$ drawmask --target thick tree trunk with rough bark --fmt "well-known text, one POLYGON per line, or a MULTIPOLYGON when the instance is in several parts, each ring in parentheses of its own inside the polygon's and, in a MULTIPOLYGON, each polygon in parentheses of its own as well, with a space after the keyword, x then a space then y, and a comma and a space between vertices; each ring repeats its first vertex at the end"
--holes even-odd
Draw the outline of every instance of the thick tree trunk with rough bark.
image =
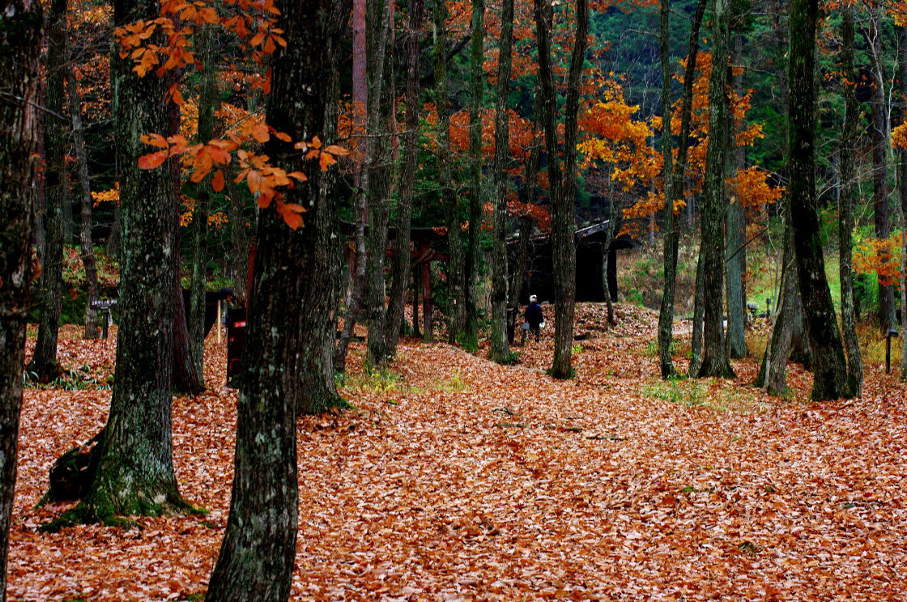
POLYGON ((91 308, 91 304, 99 298, 99 288, 96 261, 93 248, 92 225, 92 203, 86 146, 84 136, 84 128, 81 116, 81 100, 72 65, 66 72, 67 93, 73 134, 73 146, 78 166, 79 182, 81 190, 80 209, 80 255, 86 275, 87 294, 86 299, 86 310, 84 324, 84 339, 97 339, 100 335, 100 329, 97 320, 97 312, 91 308))
POLYGON ((388 358, 394 357, 403 322, 405 299, 411 271, 411 222, 419 146, 419 66, 420 46, 419 41, 424 5, 423 0, 410 0, 408 5, 409 23, 405 44, 407 57, 405 126, 403 166, 399 176, 399 198, 391 278, 391 285, 385 334, 388 358))
POLYGON ((704 307, 704 329, 702 361, 697 377, 733 377, 733 371, 728 360, 723 322, 724 258, 725 239, 723 225, 727 203, 725 182, 727 175, 728 158, 727 154, 732 125, 727 94, 729 49, 729 25, 730 11, 729 0, 713 0, 713 60, 709 88, 709 105, 710 141, 707 152, 705 181, 701 230, 701 250, 703 265, 704 307))
POLYGON ((59 117, 64 111, 65 90, 66 28, 67 0, 52 0, 48 17, 48 51, 46 57, 47 86, 45 104, 49 112, 43 113, 44 123, 45 179, 46 201, 44 221, 46 238, 41 277, 41 292, 40 296, 41 318, 33 357, 27 369, 39 382, 50 382, 59 376, 61 369, 57 362, 58 333, 61 314, 64 234, 64 222, 63 207, 68 201, 67 171, 64 160, 68 135, 67 123, 59 117))
POLYGON ((32 279, 31 239, 33 222, 32 201, 37 164, 33 157, 38 147, 34 108, 29 104, 35 101, 38 81, 43 19, 41 5, 37 0, 0 0, 0 45, 4 50, 0 55, 0 81, 9 97, 0 96, 0 601, 6 601, 6 571, 10 523, 17 472, 17 446, 22 395, 22 375, 30 286, 32 279))
MULTIPOLYGON (((699 34, 707 0, 699 0, 692 22, 686 68, 684 74, 680 132, 676 162, 666 159, 664 172, 666 196, 673 202, 684 198, 684 183, 689 140, 693 88, 699 43, 699 34)), ((662 378, 669 378, 676 375, 671 356, 671 351, 679 235, 673 210, 668 212, 666 200, 664 263, 665 280, 659 315, 658 337, 659 357, 662 378)), ((668 51, 669 19, 670 1, 663 0, 662 13, 662 49, 663 87, 662 110, 665 117, 664 131, 670 131, 670 72, 668 51)), ((668 144, 665 151, 671 151, 668 144)))
POLYGON ((491 262, 492 268, 492 326, 490 352, 491 359, 497 362, 506 363, 513 361, 509 349, 507 315, 508 299, 506 234, 507 190, 507 167, 510 154, 509 135, 509 117, 507 104, 510 88, 512 57, 514 7, 514 0, 503 0, 501 11, 501 30, 499 60, 498 64, 495 133, 495 152, 493 170, 495 183, 491 262))
POLYGON ((857 337, 853 287, 852 251, 853 246, 854 208, 856 204, 854 158, 856 153, 855 142, 857 138, 858 108, 853 85, 857 78, 854 62, 854 32, 853 9, 849 7, 842 7, 843 16, 842 33, 841 67, 844 74, 843 92, 845 97, 845 111, 840 150, 841 191, 839 202, 839 268, 841 292, 841 311, 843 336, 847 358, 848 389, 847 396, 858 397, 862 395, 863 373, 861 354, 857 337))
POLYGON ((555 343, 553 363, 550 372, 554 378, 569 378, 573 376, 572 351, 575 308, 576 268, 575 225, 577 115, 579 106, 580 78, 587 45, 588 19, 588 6, 586 0, 576 0, 576 26, 567 81, 564 114, 564 138, 563 167, 559 158, 556 125, 556 95, 553 83, 551 60, 551 45, 552 7, 543 0, 535 0, 535 15, 542 111, 542 121, 544 125, 552 206, 552 255, 554 274, 555 304, 555 343))
MULTIPOLYGON (((310 180, 287 192, 287 200, 308 207, 303 227, 292 231, 271 207, 261 210, 247 345, 247 371, 241 383, 238 410, 234 480, 228 525, 205 599, 211 601, 281 601, 289 599, 295 554, 298 491, 295 423, 297 404, 318 405, 299 371, 319 371, 304 354, 319 344, 320 360, 331 366, 330 347, 320 340, 313 343, 306 341, 327 323, 333 331, 334 297, 325 290, 338 291, 331 280, 339 270, 333 176, 321 173, 316 163, 305 159, 288 144, 272 138, 265 149, 277 166, 306 172, 310 180)), ((339 53, 340 36, 347 24, 348 5, 334 0, 307 0, 300 2, 278 1, 287 46, 273 56, 272 90, 267 109, 267 123, 298 141, 324 135, 329 143, 327 120, 336 87, 336 62, 328 58, 339 53)))
MULTIPOLYGON (((80 504, 48 527, 55 528, 73 521, 110 521, 121 515, 156 515, 188 509, 178 492, 172 459, 171 424, 171 389, 174 311, 178 295, 174 294, 175 266, 173 259, 177 253, 178 203, 175 185, 177 163, 171 159, 159 169, 139 170, 136 159, 147 150, 138 137, 148 132, 170 134, 175 124, 164 96, 169 83, 151 74, 141 79, 132 70, 131 60, 112 57, 115 127, 120 175, 123 238, 119 300, 120 320, 118 332, 115 384, 107 422, 92 452, 92 466, 80 504)), ((114 23, 119 26, 159 16, 159 4, 153 0, 124 0, 115 4, 114 23)))
POLYGON ((815 134, 816 112, 815 65, 816 30, 818 17, 818 0, 793 0, 790 9, 790 43, 789 62, 790 107, 788 126, 789 161, 790 169, 789 202, 793 228, 798 280, 804 311, 804 319, 812 353, 814 380, 812 399, 817 400, 837 399, 846 394, 846 364, 839 331, 826 276, 816 201, 815 178, 815 134))

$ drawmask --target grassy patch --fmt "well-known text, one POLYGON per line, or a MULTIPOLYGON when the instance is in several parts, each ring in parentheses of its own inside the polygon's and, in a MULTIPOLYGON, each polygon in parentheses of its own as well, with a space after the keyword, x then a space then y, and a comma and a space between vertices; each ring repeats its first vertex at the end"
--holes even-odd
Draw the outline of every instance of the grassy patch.
POLYGON ((664 381, 655 381, 643 387, 643 394, 648 397, 690 407, 706 405, 705 388, 698 381, 691 379, 672 378, 664 381))
POLYGON ((459 373, 454 373, 445 380, 439 382, 435 389, 439 391, 454 392, 462 392, 467 390, 468 386, 459 373))
POLYGON ((678 377, 666 380, 651 380, 643 387, 642 392, 645 396, 688 407, 705 407, 724 412, 747 413, 765 411, 770 405, 760 399, 757 392, 741 387, 735 382, 716 379, 691 379, 678 377))
POLYGON ((403 383, 400 375, 386 367, 379 367, 375 368, 367 368, 360 373, 351 376, 346 374, 340 379, 339 386, 353 393, 364 394, 384 394, 392 392, 400 392, 409 388, 403 383))

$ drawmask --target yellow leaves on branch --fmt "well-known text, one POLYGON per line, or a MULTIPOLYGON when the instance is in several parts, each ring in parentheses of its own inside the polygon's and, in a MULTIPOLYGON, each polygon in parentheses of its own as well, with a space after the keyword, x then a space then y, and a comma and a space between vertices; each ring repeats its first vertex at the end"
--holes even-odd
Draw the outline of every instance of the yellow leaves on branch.
POLYGON ((115 181, 114 188, 105 191, 91 192, 91 196, 93 200, 93 205, 96 206, 100 203, 105 202, 113 202, 118 203, 120 198, 120 183, 115 181))
POLYGON ((633 119, 640 107, 625 103, 622 85, 614 81, 605 83, 602 100, 596 103, 583 113, 579 121, 579 128, 586 138, 576 146, 583 157, 583 166, 588 167, 596 163, 603 164, 611 169, 610 178, 621 185, 626 191, 638 184, 648 185, 662 171, 662 159, 660 153, 649 142, 659 124, 633 119))
POLYGON ((907 150, 907 122, 905 122, 895 128, 892 132, 892 144, 894 148, 903 149, 907 150))

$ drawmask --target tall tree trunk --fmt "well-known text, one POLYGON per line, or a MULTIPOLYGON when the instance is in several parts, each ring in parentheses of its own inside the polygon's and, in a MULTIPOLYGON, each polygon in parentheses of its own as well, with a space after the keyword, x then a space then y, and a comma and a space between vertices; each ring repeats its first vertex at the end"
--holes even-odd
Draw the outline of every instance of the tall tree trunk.
MULTIPOLYGON (((746 304, 744 285, 744 275, 746 270, 745 235, 745 213, 741 199, 735 195, 730 198, 727 208, 726 221, 727 242, 725 266, 727 278, 726 292, 727 306, 727 337, 728 355, 732 358, 742 358, 748 354, 745 338, 746 304)), ((738 74, 732 76, 734 89, 742 97, 745 93, 741 63, 743 58, 743 35, 736 31, 733 35, 734 43, 734 63, 740 70, 738 74)), ((734 159, 733 166, 735 172, 743 169, 745 161, 745 148, 736 144, 734 128, 730 127, 729 136, 729 151, 734 159)))
POLYGON ((519 314, 518 310, 525 291, 531 244, 531 238, 533 230, 533 219, 526 214, 519 217, 517 248, 514 267, 510 275, 510 282, 508 286, 509 300, 508 305, 510 310, 508 331, 515 331, 517 321, 519 314))
POLYGON ((61 369, 57 362, 58 333, 61 314, 64 237, 64 224, 63 207, 68 198, 67 173, 64 158, 66 153, 67 125, 60 117, 64 110, 65 91, 64 84, 66 49, 66 22, 67 0, 52 0, 48 17, 48 36, 46 106, 44 134, 46 203, 45 224, 46 243, 41 276, 41 318, 34 355, 27 369, 41 382, 48 382, 60 375, 61 369))
POLYGON ((703 265, 704 305, 704 330, 702 363, 698 372, 698 377, 732 377, 734 373, 728 361, 722 311, 725 239, 723 225, 727 204, 725 180, 727 175, 728 159, 727 153, 732 127, 727 94, 729 49, 729 27, 730 11, 729 0, 712 0, 713 12, 713 32, 712 67, 709 88, 709 124, 710 138, 707 152, 703 210, 701 228, 702 236, 701 249, 703 265))
POLYGON ((826 276, 816 201, 815 178, 815 132, 816 110, 815 66, 816 29, 818 16, 818 0, 792 0, 790 11, 790 44, 789 61, 790 107, 788 125, 789 162, 790 168, 789 205, 793 228, 798 279, 803 303, 805 323, 813 358, 814 384, 812 394, 814 400, 837 399, 846 393, 846 364, 839 331, 826 276))
POLYGON ((508 362, 512 360, 509 348, 507 321, 508 296, 507 283, 506 215, 507 209, 507 171, 509 152, 509 117, 507 103, 510 91, 512 56, 514 5, 513 0, 503 0, 501 11, 501 31, 497 80, 496 118, 495 125, 495 151, 493 171, 495 182, 492 255, 492 326, 490 358, 498 362, 508 362))
POLYGON ((774 323, 770 339, 763 356, 759 374, 755 384, 766 389, 769 394, 781 397, 787 393, 786 380, 786 369, 788 360, 792 354, 797 334, 797 324, 798 313, 798 291, 795 260, 793 252, 793 231, 788 215, 785 219, 785 242, 782 263, 782 273, 780 291, 780 298, 777 303, 774 323))
MULTIPOLYGON (((872 19, 872 32, 866 36, 868 41, 876 80, 871 106, 871 139, 872 143, 874 218, 875 235, 882 240, 891 236, 891 207, 889 198, 888 173, 888 148, 890 131, 884 83, 882 79, 882 31, 875 19, 872 19)), ((882 332, 886 332, 895 325, 895 311, 894 288, 891 284, 884 284, 880 281, 878 286, 879 302, 879 321, 882 332)))
MULTIPOLYGON (((673 146, 671 124, 672 119, 670 41, 670 0, 661 0, 660 19, 660 57, 662 73, 661 107, 662 113, 662 137, 664 212, 664 279, 662 297, 659 315, 658 338, 659 356, 662 378, 669 378, 675 373, 671 356, 674 294, 676 275, 678 237, 674 222, 673 172, 675 168, 673 164, 673 146)), ((606 269, 606 250, 603 244, 602 252, 603 270, 603 279, 606 297, 610 302, 610 292, 608 291, 606 269)), ((695 61, 695 57, 688 57, 688 60, 695 61)))
MULTIPOLYGON (((201 372, 193 358, 191 339, 187 318, 188 305, 186 301, 186 295, 182 287, 179 269, 181 262, 181 253, 177 251, 172 260, 175 264, 172 290, 173 298, 173 324, 172 331, 173 341, 171 389, 176 394, 197 395, 205 390, 201 372)), ((180 249, 180 234, 177 230, 175 248, 180 249)))
POLYGON ((841 292, 841 311, 843 335, 847 358, 848 391, 847 396, 858 397, 862 395, 863 370, 855 319, 854 304, 852 258, 854 218, 854 208, 856 204, 854 158, 856 151, 854 142, 857 138, 858 109, 853 82, 858 81, 854 63, 854 16, 852 7, 843 7, 842 44, 841 66, 844 74, 843 91, 845 99, 845 113, 840 148, 841 192, 839 200, 839 268, 841 292))
POLYGON ((548 170, 553 211, 552 224, 552 245, 555 297, 555 344, 551 375, 556 378, 569 378, 573 376, 572 351, 575 304, 576 268, 575 226, 577 116, 579 105, 579 84, 587 44, 588 18, 588 6, 586 0, 577 0, 576 9, 577 22, 567 81, 565 104, 563 170, 559 160, 556 125, 556 96, 552 78, 550 37, 553 18, 552 6, 543 0, 535 0, 535 14, 542 110, 548 162, 548 170))
MULTIPOLYGON (((902 124, 907 123, 907 24, 902 24, 899 29, 899 78, 901 102, 900 118, 902 124)), ((899 188, 902 224, 904 235, 902 235, 902 261, 907 263, 907 149, 900 149, 899 154, 899 188)), ((902 264, 901 301, 901 339, 902 347, 900 377, 902 381, 907 381, 907 265, 902 264)), ((862 370, 858 376, 862 377, 862 370)), ((853 371, 850 375, 853 379, 853 371)))
MULTIPOLYGON (((684 183, 689 143, 693 90, 699 43, 699 35, 707 0, 698 0, 691 27, 687 60, 684 76, 680 134, 678 142, 677 162, 666 160, 664 169, 665 187, 669 192, 666 196, 664 264, 665 280, 659 315, 658 337, 660 366, 662 378, 669 378, 676 375, 671 356, 671 351, 679 236, 673 211, 668 211, 667 199, 673 202, 684 198, 684 183)), ((662 49, 663 87, 662 110, 665 116, 664 131, 670 132, 670 118, 671 110, 669 94, 670 74, 668 47, 669 25, 669 0, 663 0, 662 13, 662 49)))
MULTIPOLYGON (((526 296, 532 293, 524 290, 528 283, 527 274, 529 263, 534 220, 529 214, 519 216, 518 223, 518 240, 515 265, 510 275, 511 279, 508 288, 510 315, 509 330, 514 333, 519 313, 519 307, 525 291, 526 296)), ((535 197, 543 142, 538 134, 540 128, 542 105, 538 87, 536 87, 533 118, 534 131, 533 142, 524 173, 523 184, 519 191, 521 201, 525 203, 531 203, 535 197)))
POLYGON ((469 222, 465 261, 465 276, 464 303, 466 315, 464 336, 460 342, 467 349, 475 351, 478 347, 478 317, 477 288, 481 259, 481 233, 483 218, 483 197, 482 122, 480 110, 482 105, 484 85, 483 63, 484 59, 484 20, 485 0, 471 0, 472 11, 470 48, 469 105, 469 169, 468 208, 469 222))
MULTIPOLYGON (((785 252, 782 259, 782 274, 771 338, 764 352, 759 374, 756 381, 756 386, 765 387, 770 394, 778 396, 786 395, 786 365, 789 360, 801 361, 805 366, 809 364, 810 354, 807 338, 804 331, 802 300, 800 296, 793 246, 793 231, 787 198, 782 203, 785 228, 784 233, 785 252)), ((787 51, 787 28, 782 25, 784 6, 780 1, 774 10, 776 37, 779 55, 784 55, 787 51)), ((778 72, 780 105, 787 111, 789 107, 789 95, 788 74, 786 69, 782 69, 778 72)), ((782 148, 784 166, 789 165, 787 145, 782 148)), ((782 179, 789 182, 789 170, 785 167, 782 173, 782 179)))
POLYGON ((698 256, 695 280, 694 307, 692 324, 691 345, 691 358, 688 370, 689 376, 694 377, 698 375, 702 362, 702 357, 704 322, 705 284, 703 254, 701 248, 698 256))
POLYGON ((84 136, 84 128, 81 116, 81 101, 72 65, 66 73, 68 100, 73 133, 73 143, 78 169, 81 192, 80 211, 80 254, 86 275, 87 294, 84 327, 84 339, 97 339, 100 335, 96 312, 90 305, 99 298, 99 288, 96 261, 93 248, 92 225, 92 202, 87 154, 84 136))
POLYGON ((0 99, 0 480, 0 602, 6 601, 6 571, 10 523, 17 472, 17 448, 22 392, 22 376, 30 284, 32 279, 31 240, 33 223, 32 204, 36 166, 33 156, 39 147, 34 110, 31 104, 35 101, 39 74, 39 58, 42 42, 42 7, 38 0, 0 0, 0 47, 5 49, 0 55, 0 78, 5 89, 0 99))
POLYGON ((243 186, 228 179, 226 186, 228 205, 229 250, 226 269, 230 279, 234 285, 234 294, 237 305, 248 307, 249 254, 254 245, 249 222, 254 223, 254 219, 249 218, 250 208, 245 201, 247 197, 243 186))
MULTIPOLYGON (((334 296, 324 294, 325 290, 337 290, 331 279, 338 273, 318 271, 328 265, 340 266, 336 251, 337 233, 331 175, 322 175, 316 163, 301 158, 291 145, 272 138, 265 149, 277 166, 306 172, 309 180, 287 192, 287 200, 309 207, 303 227, 292 231, 272 208, 261 210, 247 345, 247 370, 240 387, 234 477, 228 525, 205 599, 212 601, 280 601, 289 599, 295 554, 298 493, 295 419, 298 402, 312 395, 298 371, 314 369, 311 363, 300 356, 312 349, 310 323, 329 324, 333 331, 334 296), (336 241, 324 248, 325 241, 336 241)), ((348 4, 337 0, 278 1, 287 47, 276 52, 272 64, 272 90, 267 109, 267 123, 297 140, 306 140, 327 130, 332 90, 337 63, 327 57, 340 53, 340 37, 347 24, 348 4)), ((330 347, 319 341, 322 358, 330 367, 330 347)))
MULTIPOLYGON (((448 340, 452 343, 462 340, 465 330, 465 306, 463 302, 465 293, 465 257, 462 232, 459 226, 462 220, 461 201, 453 186, 450 163, 451 159, 449 130, 451 105, 448 95, 447 56, 447 38, 446 23, 448 16, 447 4, 437 0, 434 4, 433 17, 434 45, 434 76, 435 82, 434 99, 438 115, 437 133, 438 145, 437 156, 439 179, 438 184, 441 202, 447 213, 447 242, 448 252, 447 273, 448 295, 450 301, 448 321, 448 340)), ((426 336, 430 338, 432 333, 426 328, 426 336)))
MULTIPOLYGON (((173 289, 176 277, 173 258, 177 255, 178 203, 175 185, 178 165, 170 159, 159 169, 139 170, 136 159, 147 150, 138 137, 150 132, 168 135, 176 126, 165 98, 168 82, 151 74, 141 79, 134 73, 130 59, 121 59, 116 51, 112 58, 115 130, 120 171, 123 238, 119 300, 120 320, 118 332, 115 383, 107 422, 91 453, 93 457, 81 503, 50 526, 61 527, 73 521, 109 521, 123 515, 155 515, 188 509, 178 492, 172 459, 171 422, 171 389, 174 311, 177 299, 173 289)), ((114 24, 121 27, 141 19, 155 19, 160 13, 156 0, 121 0, 114 5, 114 24)))
MULTIPOLYGON (((367 284, 366 272, 367 262, 366 236, 369 218, 367 190, 368 186, 368 166, 371 161, 368 150, 376 148, 369 145, 365 135, 368 111, 367 36, 367 0, 353 0, 352 17, 351 21, 353 37, 352 70, 352 94, 354 129, 354 143, 356 147, 354 171, 354 207, 356 219, 355 238, 355 275, 351 277, 345 300, 345 310, 343 314, 343 328, 334 353, 334 370, 339 373, 345 372, 348 345, 352 337, 355 325, 361 311, 367 284)), ((347 270, 353 271, 354 267, 350 265, 347 270)))
MULTIPOLYGON (((210 183, 202 181, 195 186, 195 208, 191 225, 190 236, 191 249, 190 253, 191 267, 189 305, 185 308, 191 358, 200 385, 204 390, 204 344, 206 331, 205 326, 205 296, 207 281, 208 245, 208 226, 210 195, 209 191, 210 183)), ((219 103, 216 78, 217 74, 214 32, 207 28, 201 33, 202 80, 198 106, 197 138, 200 143, 208 143, 214 136, 214 115, 219 103)))
POLYGON ((396 235, 392 268, 392 283, 387 318, 386 334, 387 356, 394 357, 402 325, 407 290, 411 271, 411 222, 419 146, 419 65, 420 47, 419 40, 421 32, 424 4, 423 0, 409 0, 409 27, 406 40, 407 60, 405 126, 403 167, 400 176, 398 212, 396 223, 396 235))
POLYGON ((367 251, 367 289, 365 305, 368 331, 367 350, 367 364, 372 365, 385 364, 387 357, 387 349, 385 335, 386 314, 385 263, 388 223, 388 199, 390 187, 391 149, 390 141, 393 97, 394 93, 393 54, 388 53, 394 25, 393 14, 394 0, 369 0, 369 29, 367 43, 369 58, 368 128, 369 143, 368 188, 369 228, 366 236, 367 251))

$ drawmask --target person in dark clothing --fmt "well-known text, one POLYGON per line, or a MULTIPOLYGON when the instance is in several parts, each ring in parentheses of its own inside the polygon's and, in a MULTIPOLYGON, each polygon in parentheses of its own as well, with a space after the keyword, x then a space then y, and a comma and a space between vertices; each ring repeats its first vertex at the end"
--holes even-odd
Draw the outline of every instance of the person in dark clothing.
POLYGON ((537 300, 536 295, 531 295, 529 301, 530 301, 525 311, 524 318, 527 324, 530 335, 534 335, 536 341, 540 341, 540 329, 541 325, 544 321, 544 316, 543 311, 537 300))

